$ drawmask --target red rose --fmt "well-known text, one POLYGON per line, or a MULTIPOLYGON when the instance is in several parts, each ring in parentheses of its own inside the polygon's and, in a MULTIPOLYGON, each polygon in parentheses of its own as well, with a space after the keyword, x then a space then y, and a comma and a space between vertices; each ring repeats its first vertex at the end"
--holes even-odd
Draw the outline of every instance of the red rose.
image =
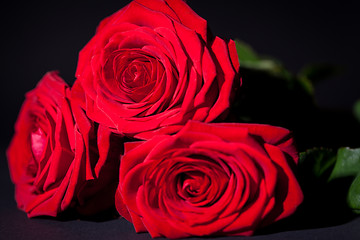
POLYGON ((283 218, 292 214, 303 199, 302 192, 292 171, 292 166, 296 165, 298 157, 288 130, 282 128, 265 125, 251 124, 209 124, 190 121, 178 134, 171 136, 167 135, 157 136, 144 143, 139 142, 125 143, 125 154, 120 165, 120 183, 116 196, 116 203, 119 213, 133 223, 137 232, 148 231, 152 237, 164 236, 170 238, 211 235, 250 235, 257 227, 265 225, 283 218))
POLYGON ((234 42, 227 42, 217 37, 213 38, 207 31, 207 23, 194 12, 181 0, 136 0, 101 22, 95 35, 80 53, 76 75, 82 86, 85 96, 85 106, 87 115, 92 119, 111 128, 116 132, 145 139, 151 136, 151 132, 165 126, 173 126, 174 131, 191 119, 201 121, 210 122, 224 115, 229 107, 231 95, 240 84, 238 73, 239 64, 234 42))
POLYGON ((81 116, 81 109, 74 104, 76 115, 79 121, 79 125, 75 124, 72 108, 70 102, 70 89, 64 81, 54 71, 45 75, 36 88, 27 94, 16 123, 14 136, 7 151, 8 161, 11 178, 15 185, 15 197, 19 208, 25 211, 31 217, 42 215, 54 216, 70 207, 77 207, 81 213, 89 214, 98 212, 108 207, 114 203, 113 198, 116 188, 118 173, 114 168, 119 166, 119 159, 108 158, 110 135, 109 131, 101 127, 97 130, 101 137, 96 137, 95 126, 85 116, 81 116), (98 194, 105 196, 101 201, 96 203, 98 194), (106 193, 112 193, 112 198, 107 197, 106 193), (96 138, 99 143, 97 149, 96 138), (91 208, 94 204, 97 208, 91 208))

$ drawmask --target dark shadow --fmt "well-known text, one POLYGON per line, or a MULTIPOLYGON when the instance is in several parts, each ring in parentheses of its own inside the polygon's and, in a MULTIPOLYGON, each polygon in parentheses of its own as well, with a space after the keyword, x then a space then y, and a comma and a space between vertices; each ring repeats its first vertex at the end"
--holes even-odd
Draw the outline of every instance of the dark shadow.
POLYGON ((287 128, 293 132, 298 148, 299 152, 315 147, 339 148, 344 146, 355 147, 359 146, 360 125, 356 120, 351 111, 341 110, 330 110, 318 108, 313 97, 307 92, 304 89, 300 82, 295 80, 295 76, 287 78, 280 76, 272 75, 266 72, 251 70, 253 69, 242 68, 241 72, 242 78, 242 85, 237 94, 229 115, 226 121, 231 122, 244 122, 268 124, 287 128))
POLYGON ((43 216, 34 217, 34 219, 44 219, 58 221, 66 222, 69 221, 73 221, 77 220, 95 222, 104 222, 114 220, 119 218, 119 215, 115 207, 114 205, 114 207, 97 214, 91 215, 90 216, 82 215, 77 212, 73 209, 69 209, 65 211, 60 213, 57 217, 43 216))
POLYGON ((304 194, 304 200, 295 213, 291 216, 278 222, 261 229, 256 233, 260 235, 286 231, 299 230, 312 229, 336 226, 344 224, 352 220, 358 216, 347 206, 346 198, 348 189, 353 179, 351 178, 344 178, 335 180, 325 185, 320 184, 317 182, 304 181, 304 176, 301 182, 304 194))

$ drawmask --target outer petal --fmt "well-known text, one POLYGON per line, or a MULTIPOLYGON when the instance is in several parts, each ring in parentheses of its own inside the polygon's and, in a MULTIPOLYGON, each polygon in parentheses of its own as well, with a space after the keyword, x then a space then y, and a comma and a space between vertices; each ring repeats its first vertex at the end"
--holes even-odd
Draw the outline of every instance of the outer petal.
POLYGON ((276 205, 266 218, 263 224, 265 225, 274 221, 287 217, 293 213, 296 209, 296 207, 300 205, 303 200, 303 195, 300 186, 297 181, 292 169, 293 165, 282 151, 277 147, 267 144, 265 146, 271 158, 275 162, 279 172, 278 177, 277 191, 275 195, 276 199, 276 205))
POLYGON ((225 112, 230 106, 230 96, 232 96, 234 90, 241 86, 236 81, 234 82, 237 73, 236 73, 231 61, 230 60, 228 51, 226 43, 220 38, 216 37, 212 45, 212 49, 217 59, 216 66, 217 64, 217 72, 218 76, 217 76, 219 91, 219 96, 216 102, 213 107, 210 111, 209 115, 206 119, 207 122, 211 122, 225 112))
POLYGON ((138 2, 149 8, 150 8, 156 11, 162 12, 168 15, 174 19, 180 22, 187 27, 196 31, 202 38, 206 43, 207 39, 207 21, 202 18, 195 13, 184 1, 174 0, 135 0, 138 2))

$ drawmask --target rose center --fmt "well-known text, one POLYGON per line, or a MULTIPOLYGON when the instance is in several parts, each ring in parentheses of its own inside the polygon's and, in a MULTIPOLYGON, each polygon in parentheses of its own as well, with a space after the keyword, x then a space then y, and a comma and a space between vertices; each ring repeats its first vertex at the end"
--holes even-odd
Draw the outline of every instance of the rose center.
POLYGON ((142 63, 140 63, 136 61, 133 61, 123 73, 122 75, 122 79, 119 81, 127 88, 133 89, 136 88, 141 87, 147 84, 147 82, 150 78, 150 77, 147 72, 147 67, 148 67, 146 62, 142 63))
POLYGON ((184 181, 183 186, 183 191, 185 191, 190 195, 195 195, 199 193, 200 185, 199 183, 192 179, 186 179, 188 180, 184 181))
POLYGON ((188 172, 180 174, 178 184, 178 191, 181 197, 185 199, 192 198, 202 194, 206 187, 207 183, 207 178, 204 173, 203 173, 199 171, 194 171, 192 172, 188 172))
POLYGON ((102 76, 101 80, 112 94, 114 98, 123 103, 137 103, 148 100, 152 95, 156 85, 163 79, 165 73, 164 68, 159 60, 159 59, 153 57, 141 50, 130 50, 126 51, 118 50, 119 51, 114 51, 109 55, 104 54, 104 65, 101 72, 102 76))

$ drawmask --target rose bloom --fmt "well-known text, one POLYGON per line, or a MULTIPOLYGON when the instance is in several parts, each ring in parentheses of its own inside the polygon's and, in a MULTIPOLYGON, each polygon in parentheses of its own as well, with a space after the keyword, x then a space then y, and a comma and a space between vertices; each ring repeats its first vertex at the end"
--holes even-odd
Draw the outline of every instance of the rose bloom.
POLYGON ((125 143, 125 154, 120 165, 120 182, 116 196, 117 211, 133 224, 137 232, 147 231, 154 237, 179 238, 193 236, 250 235, 258 228, 288 216, 294 212, 303 199, 302 192, 292 170, 298 161, 298 157, 288 130, 282 128, 257 124, 215 123, 209 124, 190 121, 180 132, 172 136, 168 135, 156 136, 147 142, 133 142, 125 143))
POLYGON ((76 76, 84 92, 84 104, 87 115, 93 120, 109 127, 115 132, 144 139, 150 138, 154 133, 165 126, 173 126, 165 129, 169 132, 177 132, 189 119, 210 122, 225 116, 230 104, 233 93, 240 85, 238 57, 236 51, 235 44, 232 40, 225 41, 217 37, 212 37, 208 30, 207 22, 199 16, 182 0, 136 0, 101 22, 94 37, 90 41, 80 52, 76 76))
POLYGON ((119 164, 120 153, 109 149, 111 144, 118 144, 118 139, 110 141, 112 134, 105 128, 93 124, 76 104, 71 104, 71 94, 70 89, 64 81, 60 78, 56 72, 49 72, 41 80, 35 89, 27 93, 15 126, 15 133, 7 151, 8 162, 11 178, 15 185, 15 197, 19 208, 26 212, 29 217, 44 215, 49 216, 56 216, 70 207, 76 208, 82 214, 95 214, 114 205, 114 196, 118 180, 118 171, 114 170, 119 164), (76 117, 80 124, 74 123, 76 117), (76 113, 74 118, 72 109, 76 113))

